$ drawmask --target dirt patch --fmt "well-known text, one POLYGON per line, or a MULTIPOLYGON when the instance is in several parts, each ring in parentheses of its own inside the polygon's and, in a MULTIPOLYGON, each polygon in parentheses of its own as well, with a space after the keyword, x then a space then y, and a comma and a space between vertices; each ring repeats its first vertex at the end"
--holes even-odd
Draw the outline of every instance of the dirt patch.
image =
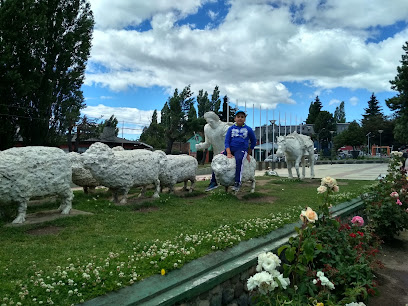
POLYGON ((408 304, 408 263, 407 259, 408 249, 408 231, 404 231, 397 238, 392 241, 387 242, 383 245, 378 257, 384 264, 384 268, 380 269, 380 268, 375 269, 375 272, 379 286, 379 295, 370 299, 368 305, 368 306, 399 305, 403 306, 408 304))
POLYGON ((149 206, 151 207, 142 207, 138 209, 135 209, 135 212, 140 213, 147 213, 157 211, 159 210, 159 207, 153 206, 149 206))
POLYGON ((69 214, 61 214, 60 210, 54 209, 56 210, 50 210, 44 211, 28 214, 26 216, 26 220, 24 223, 18 224, 8 224, 5 226, 12 226, 14 227, 21 226, 29 224, 36 224, 48 221, 52 221, 57 219, 70 217, 80 215, 93 215, 93 213, 82 211, 75 209, 71 209, 69 214))
POLYGON ((270 182, 270 180, 256 180, 256 187, 260 186, 264 186, 270 182))
POLYGON ((246 202, 251 203, 266 202, 271 204, 275 202, 277 199, 277 197, 269 196, 265 196, 263 197, 259 197, 249 198, 237 197, 240 199, 246 202))
POLYGON ((52 226, 46 226, 48 227, 44 227, 30 230, 26 231, 27 234, 34 236, 52 235, 56 235, 57 234, 63 229, 62 227, 52 226))

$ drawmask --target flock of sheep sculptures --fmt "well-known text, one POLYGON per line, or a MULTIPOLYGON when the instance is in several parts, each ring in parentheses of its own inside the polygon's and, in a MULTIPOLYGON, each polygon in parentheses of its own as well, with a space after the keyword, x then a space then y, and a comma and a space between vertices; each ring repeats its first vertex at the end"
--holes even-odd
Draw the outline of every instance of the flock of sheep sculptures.
MULTIPOLYGON (((161 151, 135 150, 124 150, 120 147, 111 148, 103 143, 93 143, 85 153, 80 154, 72 152, 68 154, 58 148, 37 146, 13 148, 0 152, 0 203, 18 203, 18 214, 13 223, 25 223, 27 204, 30 198, 55 195, 62 201, 59 209, 62 214, 69 214, 72 207, 73 192, 71 183, 83 187, 85 192, 97 186, 106 186, 112 193, 114 202, 118 204, 125 204, 127 200, 127 195, 131 187, 143 187, 142 195, 146 186, 154 184, 155 188, 153 197, 159 197, 160 188, 169 187, 169 192, 173 192, 175 184, 183 182, 186 191, 188 179, 191 183, 190 192, 194 189, 198 164, 196 158, 186 155, 167 155, 161 151)), ((214 157, 211 165, 219 183, 227 189, 234 184, 235 168, 235 158, 229 159, 225 155, 220 154, 214 157)), ((244 161, 243 177, 241 181, 252 181, 251 193, 255 191, 255 160, 251 157, 251 162, 244 161)))

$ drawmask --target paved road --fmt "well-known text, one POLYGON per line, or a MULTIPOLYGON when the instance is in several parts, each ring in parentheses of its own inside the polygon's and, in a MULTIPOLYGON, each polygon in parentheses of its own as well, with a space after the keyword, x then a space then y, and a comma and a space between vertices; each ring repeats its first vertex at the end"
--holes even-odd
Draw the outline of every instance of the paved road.
MULTIPOLYGON (((364 180, 375 180, 380 174, 384 175, 387 173, 388 163, 380 163, 378 164, 335 164, 331 165, 327 164, 323 165, 315 165, 315 178, 320 178, 330 176, 336 179, 364 180)), ((286 167, 281 169, 274 169, 280 177, 288 177, 288 171, 286 167)), ((210 179, 212 175, 200 175, 196 177, 200 180, 206 179, 210 179)), ((265 170, 256 170, 256 176, 262 176, 265 174, 265 170)), ((306 167, 306 177, 310 177, 310 169, 306 167)), ((292 168, 292 172, 295 176, 296 172, 295 168, 292 168)))

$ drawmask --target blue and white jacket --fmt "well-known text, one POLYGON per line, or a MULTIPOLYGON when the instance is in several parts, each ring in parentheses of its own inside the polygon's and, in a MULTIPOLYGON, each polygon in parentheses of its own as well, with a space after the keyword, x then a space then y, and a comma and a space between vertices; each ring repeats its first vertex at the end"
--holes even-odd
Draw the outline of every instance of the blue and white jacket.
POLYGON ((242 126, 238 126, 234 123, 227 131, 225 138, 225 148, 230 148, 231 151, 234 152, 238 150, 247 151, 249 146, 249 140, 251 143, 251 149, 255 148, 256 142, 256 138, 255 134, 251 128, 245 124, 242 126))

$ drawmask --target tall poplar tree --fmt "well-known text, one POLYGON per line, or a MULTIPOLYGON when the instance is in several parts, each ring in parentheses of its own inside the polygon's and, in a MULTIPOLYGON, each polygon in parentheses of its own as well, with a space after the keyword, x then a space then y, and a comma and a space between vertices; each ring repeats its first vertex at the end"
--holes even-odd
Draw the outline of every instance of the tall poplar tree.
POLYGON ((406 41, 402 48, 406 54, 403 54, 400 63, 402 65, 397 67, 397 75, 394 79, 390 81, 391 87, 394 90, 398 92, 397 96, 386 100, 386 104, 391 110, 395 111, 395 123, 394 134, 396 139, 403 143, 408 143, 408 78, 408 41, 406 41))
POLYGON ((48 145, 57 143, 74 122, 79 119, 80 109, 84 107, 84 98, 81 90, 87 61, 89 57, 94 20, 89 3, 85 0, 0 0, 0 94, 2 107, 0 113, 0 121, 8 123, 0 129, 0 149, 4 149, 12 145, 14 136, 19 126, 19 133, 25 145, 48 145))
POLYGON ((345 123, 346 121, 344 102, 343 100, 338 107, 336 107, 334 114, 334 121, 337 123, 345 123))

